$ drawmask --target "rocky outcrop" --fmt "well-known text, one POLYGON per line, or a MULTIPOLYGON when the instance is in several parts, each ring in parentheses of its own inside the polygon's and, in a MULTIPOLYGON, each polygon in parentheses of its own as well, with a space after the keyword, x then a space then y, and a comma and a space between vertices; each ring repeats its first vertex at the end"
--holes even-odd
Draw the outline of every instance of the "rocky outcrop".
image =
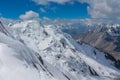
MULTIPOLYGON (((92 45, 92 46, 97 48, 102 51, 110 55, 114 58, 116 59, 114 60, 120 60, 120 36, 114 36, 116 35, 112 36, 113 33, 112 29, 113 30, 114 27, 98 26, 98 27, 91 31, 86 32, 84 37, 83 37, 81 41, 88 44, 92 45), (112 32, 111 32, 112 33, 108 32, 108 29, 110 31, 111 29, 112 32)), ((118 29, 116 27, 116 29, 118 33, 118 29)))
POLYGON ((2 23, 0 20, 0 32, 1 32, 8 36, 13 37, 10 33, 2 23))

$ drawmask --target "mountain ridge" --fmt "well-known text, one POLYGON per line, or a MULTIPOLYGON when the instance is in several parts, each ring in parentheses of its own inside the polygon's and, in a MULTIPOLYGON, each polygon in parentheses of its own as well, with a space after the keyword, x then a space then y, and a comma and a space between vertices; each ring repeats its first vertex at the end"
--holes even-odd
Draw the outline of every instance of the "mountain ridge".
MULTIPOLYGON (((43 58, 44 58, 48 61, 53 65, 55 65, 57 60, 57 65, 62 65, 65 63, 70 64, 71 64, 72 57, 71 59, 72 56, 74 61, 75 60, 75 62, 80 62, 79 65, 79 66, 83 64, 83 65, 85 64, 86 65, 86 63, 89 65, 91 65, 90 67, 93 68, 90 62, 89 64, 88 63, 88 60, 84 63, 84 61, 85 57, 83 59, 79 59, 82 58, 84 55, 83 54, 84 52, 80 46, 80 45, 77 44, 75 40, 71 39, 73 38, 67 34, 60 31, 58 27, 57 29, 54 25, 42 25, 42 26, 41 28, 39 22, 33 21, 29 21, 31 22, 27 21, 29 22, 25 22, 29 24, 28 25, 22 25, 22 28, 18 31, 16 32, 20 32, 20 35, 22 39, 26 44, 27 45, 32 47, 29 48, 34 49, 39 52, 40 51, 42 51, 43 55, 42 53, 43 58), (34 32, 33 25, 34 27, 35 25, 36 29, 34 32), (40 32, 39 29, 37 29, 37 27, 40 27, 40 32), (61 64, 61 61, 65 61, 64 62, 61 64), (74 59, 78 57, 78 59, 79 60, 74 59), (83 52, 83 53, 81 53, 81 49, 83 52), (58 58, 58 59, 56 58, 57 56, 58 58), (25 30, 26 32, 23 31, 25 30), (28 44, 31 43, 33 44, 28 44), (28 27, 29 25, 29 29, 28 27), (42 43, 39 43, 40 42, 42 43), (35 47, 36 46, 38 47, 35 47)), ((63 66, 60 67, 56 66, 59 68, 63 67, 63 68, 66 67, 70 68, 71 70, 72 68, 72 66, 66 66, 66 64, 64 67, 63 66)), ((99 72, 99 68, 97 72, 98 73, 99 73, 99 75, 103 75, 101 71, 100 74, 99 72)), ((81 70, 82 68, 81 69, 78 67, 77 71, 81 72, 79 70, 79 69, 81 70)), ((87 65, 86 68, 87 69, 89 70, 88 71, 87 73, 90 73, 89 69, 87 68, 87 65)), ((90 58, 89 57, 90 56, 85 56, 89 59, 92 59, 90 58)), ((70 69, 65 69, 69 72, 72 72, 68 70, 70 69)), ((17 25, 11 27, 15 28, 16 29, 18 28, 14 27, 17 25)), ((18 22, 19 26, 21 23, 20 22, 20 24, 18 22)), ((22 24, 25 24, 24 23, 23 21, 22 24)), ((77 65, 76 63, 76 67, 77 69, 77 65)), ((109 71, 108 73, 105 74, 108 75, 109 71)), ((85 68, 85 66, 82 67, 84 68, 85 68)), ((102 69, 102 66, 101 67, 102 69)))
MULTIPOLYGON (((21 60, 19 61, 25 64, 24 61, 28 63, 27 68, 25 68, 25 70, 32 66, 33 72, 31 70, 31 74, 35 74, 33 73, 37 74, 32 76, 36 79, 35 80, 43 79, 41 80, 78 80, 82 79, 89 80, 107 80, 115 78, 119 78, 120 72, 119 70, 112 65, 112 61, 107 60, 105 57, 105 55, 97 50, 91 47, 84 44, 83 45, 79 45, 71 36, 66 33, 64 33, 53 25, 45 25, 35 20, 31 20, 27 21, 24 21, 18 22, 12 25, 7 26, 12 29, 11 34, 15 37, 13 38, 9 37, 11 36, 3 35, 5 34, 0 32, 0 43, 4 43, 2 44, 0 44, 0 46, 3 46, 3 44, 8 45, 8 47, 14 50, 16 52, 12 52, 10 53, 14 53, 18 56, 16 57, 15 55, 15 60, 21 60), (94 55, 94 51, 96 51, 96 55, 94 55), (97 56, 101 56, 100 58, 97 56), (106 63, 107 61, 107 65, 106 63), (37 69, 37 73, 36 71, 37 69)), ((29 78, 25 78, 22 74, 22 80, 30 79, 29 78)), ((2 58, 2 63, 6 63, 4 60, 4 58, 2 58)), ((13 78, 10 76, 12 75, 8 76, 10 79, 15 79, 13 76, 13 78)), ((18 64, 22 66, 24 65, 22 64, 18 64)), ((3 77, 6 80, 7 77, 3 77)), ((1 53, 3 55, 5 52, 1 53)), ((8 49, 6 46, 5 49, 8 49)), ((8 52, 5 53, 8 55, 8 52)), ((13 56, 13 58, 11 57, 13 60, 14 58, 13 56)), ((13 65, 14 66, 15 65, 11 64, 9 65, 13 65)), ((26 66, 27 65, 23 66, 26 67, 26 66)), ((0 75, 4 76, 1 74, 0 74, 0 75)))

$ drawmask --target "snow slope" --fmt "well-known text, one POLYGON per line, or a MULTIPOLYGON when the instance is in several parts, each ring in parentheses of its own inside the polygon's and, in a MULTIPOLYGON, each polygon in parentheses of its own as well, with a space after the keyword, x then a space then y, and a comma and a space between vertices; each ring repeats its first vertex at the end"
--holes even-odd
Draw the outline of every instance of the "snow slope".
POLYGON ((36 69, 33 68, 28 65, 32 63, 29 62, 31 62, 29 56, 27 54, 29 53, 29 49, 27 52, 27 49, 18 42, 14 40, 13 40, 2 33, 0 33, 0 79, 3 80, 33 80, 31 79, 37 80, 39 79, 39 75, 36 69))
MULTIPOLYGON (((32 50, 31 50, 25 45, 18 40, 13 38, 14 37, 11 37, 7 35, 3 32, 2 31, 3 29, 1 25, 0 28, 1 26, 0 31, 0 80, 69 80, 66 74, 64 74, 51 65, 49 63, 42 59, 40 55, 32 50)), ((12 35, 10 32, 9 35, 12 35)), ((71 80, 74 80, 72 77, 71 80)))
POLYGON ((99 55, 102 57, 98 57, 98 60, 94 59, 93 56, 89 56, 94 53, 92 52, 93 50, 88 47, 81 46, 67 34, 60 31, 59 29, 52 25, 43 25, 38 21, 32 20, 28 20, 30 21, 25 21, 18 23, 15 24, 11 26, 10 27, 14 29, 13 34, 14 34, 16 39, 18 39, 24 44, 31 49, 35 51, 41 55, 43 59, 44 59, 55 67, 61 72, 66 75, 67 75, 70 80, 72 79, 75 80, 86 79, 90 80, 97 79, 108 79, 107 77, 113 78, 115 77, 119 77, 120 75, 120 71, 116 69, 113 65, 109 65, 112 63, 112 62, 105 59, 106 58, 102 55, 99 55), (104 59, 100 61, 99 61, 100 59, 104 59), (88 51, 92 50, 91 52, 88 51), (87 50, 88 52, 85 51, 87 50), (107 62, 108 64, 106 64, 107 62))

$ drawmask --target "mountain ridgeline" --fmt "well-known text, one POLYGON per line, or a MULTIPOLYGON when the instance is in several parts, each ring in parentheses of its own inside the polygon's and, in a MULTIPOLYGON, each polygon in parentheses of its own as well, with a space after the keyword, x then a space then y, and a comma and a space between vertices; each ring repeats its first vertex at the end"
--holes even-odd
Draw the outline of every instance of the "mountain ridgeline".
POLYGON ((108 80, 119 79, 120 77, 120 71, 114 64, 113 66, 113 61, 107 59, 104 53, 89 45, 82 43, 84 44, 79 44, 68 34, 61 31, 60 29, 53 25, 45 25, 40 22, 41 21, 33 20, 25 20, 27 21, 22 21, 14 22, 7 26, 5 26, 0 23, 0 74, 0 79, 3 80, 54 80, 103 80, 108 80))
POLYGON ((119 68, 120 68, 120 25, 118 24, 109 24, 107 25, 100 25, 92 30, 88 31, 87 30, 85 34, 84 34, 85 36, 81 38, 80 42, 83 42, 88 44, 100 50, 101 51, 105 52, 106 59, 107 58, 111 60, 115 61, 115 66, 119 68))

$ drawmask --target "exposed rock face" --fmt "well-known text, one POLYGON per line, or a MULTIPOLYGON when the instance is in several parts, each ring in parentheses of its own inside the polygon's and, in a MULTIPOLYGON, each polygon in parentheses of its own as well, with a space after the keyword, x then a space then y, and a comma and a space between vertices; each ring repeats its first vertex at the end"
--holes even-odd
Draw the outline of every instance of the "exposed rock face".
POLYGON ((106 25, 102 26, 99 26, 95 29, 86 33, 86 34, 82 39, 81 41, 89 44, 93 46, 94 47, 98 48, 98 49, 107 53, 114 57, 116 60, 120 60, 120 35, 119 37, 120 29, 119 31, 120 26, 118 25, 106 25))
POLYGON ((13 37, 10 33, 4 26, 0 20, 0 32, 1 32, 8 36, 13 37))

